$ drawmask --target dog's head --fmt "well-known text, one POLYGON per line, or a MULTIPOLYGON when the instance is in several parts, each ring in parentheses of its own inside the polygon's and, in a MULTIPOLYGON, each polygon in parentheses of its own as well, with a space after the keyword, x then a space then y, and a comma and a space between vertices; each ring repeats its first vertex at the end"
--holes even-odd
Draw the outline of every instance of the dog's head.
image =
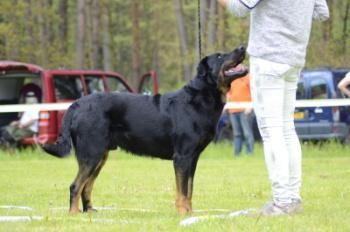
POLYGON ((241 64, 245 57, 245 46, 241 46, 228 53, 216 53, 206 57, 202 59, 197 69, 198 74, 198 78, 200 78, 211 86, 214 86, 218 88, 222 94, 226 94, 230 87, 232 81, 236 79, 244 76, 248 73, 248 69, 241 64))

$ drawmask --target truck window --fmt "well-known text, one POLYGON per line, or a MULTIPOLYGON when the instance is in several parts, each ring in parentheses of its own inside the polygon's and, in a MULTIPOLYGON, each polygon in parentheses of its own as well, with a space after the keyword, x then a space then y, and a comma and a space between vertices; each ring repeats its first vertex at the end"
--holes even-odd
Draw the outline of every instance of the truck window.
POLYGON ((56 100, 75 100, 83 96, 84 94, 83 86, 81 82, 81 80, 79 76, 62 75, 56 75, 52 78, 54 79, 55 92, 56 100))
POLYGON ((316 79, 312 80, 310 84, 311 84, 311 99, 326 99, 328 98, 327 91, 327 81, 321 78, 320 79, 316 79))
POLYGON ((34 93, 40 103, 42 99, 41 79, 39 74, 25 73, 20 73, 13 72, 0 75, 0 104, 16 104, 23 103, 24 97, 26 93, 30 91, 34 93))
POLYGON ((105 92, 104 82, 103 81, 102 76, 84 76, 87 89, 88 94, 96 93, 101 92, 105 92))
POLYGON ((139 93, 145 95, 153 95, 155 94, 153 90, 153 79, 151 78, 145 78, 140 85, 139 89, 139 93))
POLYGON ((117 77, 107 76, 106 77, 106 81, 109 88, 110 92, 131 92, 127 86, 119 79, 117 77))

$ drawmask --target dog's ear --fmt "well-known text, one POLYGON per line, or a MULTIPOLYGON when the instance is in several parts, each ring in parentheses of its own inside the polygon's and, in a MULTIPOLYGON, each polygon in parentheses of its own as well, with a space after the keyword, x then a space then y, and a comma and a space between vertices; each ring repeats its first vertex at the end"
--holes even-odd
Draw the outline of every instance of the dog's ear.
POLYGON ((200 62, 198 66, 197 67, 197 73, 198 77, 202 78, 206 76, 208 74, 208 70, 209 68, 207 63, 208 59, 208 57, 204 57, 200 62))
POLYGON ((197 77, 199 78, 205 82, 210 85, 216 85, 216 81, 215 78, 212 77, 211 73, 211 69, 208 63, 209 58, 210 57, 206 56, 200 62, 197 68, 197 77))

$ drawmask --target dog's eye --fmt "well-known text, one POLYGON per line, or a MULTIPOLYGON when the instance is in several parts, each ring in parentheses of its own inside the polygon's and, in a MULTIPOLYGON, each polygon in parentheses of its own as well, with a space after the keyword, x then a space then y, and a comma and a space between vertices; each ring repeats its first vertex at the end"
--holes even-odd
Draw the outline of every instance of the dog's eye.
POLYGON ((223 57, 220 55, 218 55, 217 58, 220 59, 223 57))

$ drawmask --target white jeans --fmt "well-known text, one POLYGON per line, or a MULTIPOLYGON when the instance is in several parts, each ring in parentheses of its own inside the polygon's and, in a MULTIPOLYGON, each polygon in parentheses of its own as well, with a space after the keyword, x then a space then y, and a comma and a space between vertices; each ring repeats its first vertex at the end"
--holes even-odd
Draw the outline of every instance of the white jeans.
POLYGON ((265 60, 258 58, 250 57, 251 90, 254 109, 256 114, 259 130, 262 137, 264 148, 265 160, 269 176, 272 186, 273 201, 277 204, 288 204, 294 199, 301 199, 300 195, 301 179, 301 150, 300 143, 295 130, 293 113, 295 108, 296 94, 297 84, 301 70, 301 68, 265 60))

